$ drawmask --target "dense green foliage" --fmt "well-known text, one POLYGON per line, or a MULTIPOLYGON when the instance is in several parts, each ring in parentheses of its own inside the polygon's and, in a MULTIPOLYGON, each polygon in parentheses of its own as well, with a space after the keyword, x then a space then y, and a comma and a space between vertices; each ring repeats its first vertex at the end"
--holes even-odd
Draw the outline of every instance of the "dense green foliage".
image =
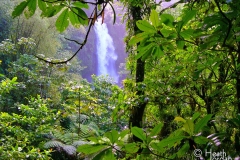
MULTIPOLYGON (((0 153, 0 159, 97 159, 198 159, 225 158, 239 159, 240 147, 240 51, 239 24, 240 4, 239 0, 180 1, 166 8, 162 7, 154 1, 148 0, 120 0, 126 8, 125 18, 128 35, 125 39, 127 45, 126 49, 129 53, 126 65, 130 72, 129 77, 123 81, 124 88, 117 87, 110 77, 92 75, 93 81, 90 83, 78 76, 83 68, 74 57, 87 42, 88 34, 98 16, 104 17, 105 6, 109 4, 113 12, 113 22, 116 18, 113 1, 107 1, 103 3, 79 1, 31 0, 22 0, 15 8, 12 13, 13 18, 18 18, 23 12, 27 18, 48 17, 55 17, 47 23, 54 23, 58 31, 63 32, 71 25, 77 28, 84 25, 88 28, 83 42, 75 42, 79 45, 79 49, 74 55, 63 50, 60 54, 56 54, 58 49, 64 48, 56 36, 50 38, 55 42, 52 50, 47 54, 48 58, 38 55, 44 53, 44 47, 37 48, 37 31, 24 37, 24 33, 29 33, 27 29, 17 36, 11 32, 18 29, 5 28, 1 33, 0 56, 0 153), (93 11, 91 15, 87 14, 89 10, 93 11), (66 56, 71 58, 62 61, 66 56), (210 156, 209 152, 216 152, 210 156)), ((1 10, 0 28, 2 23, 15 24, 5 10, 1 10)))

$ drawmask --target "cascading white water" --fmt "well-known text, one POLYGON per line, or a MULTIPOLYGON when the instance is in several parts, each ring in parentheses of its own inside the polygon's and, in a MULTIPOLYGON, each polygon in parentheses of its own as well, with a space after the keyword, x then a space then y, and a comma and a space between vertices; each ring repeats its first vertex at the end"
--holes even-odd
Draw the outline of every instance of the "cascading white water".
POLYGON ((115 52, 115 46, 114 48, 112 37, 109 35, 107 26, 104 22, 102 25, 102 19, 100 18, 97 19, 99 20, 95 22, 94 26, 94 30, 96 34, 96 43, 97 52, 98 68, 97 75, 108 75, 113 78, 114 78, 115 82, 118 83, 119 76, 118 75, 116 69, 115 63, 118 57, 116 53, 115 52))

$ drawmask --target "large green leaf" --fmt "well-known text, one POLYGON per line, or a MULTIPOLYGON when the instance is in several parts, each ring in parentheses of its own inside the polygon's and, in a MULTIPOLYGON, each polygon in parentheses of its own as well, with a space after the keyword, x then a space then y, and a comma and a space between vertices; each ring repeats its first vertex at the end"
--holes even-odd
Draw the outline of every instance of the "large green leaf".
POLYGON ((194 113, 194 115, 192 117, 192 121, 194 122, 201 114, 198 112, 194 113))
POLYGON ((87 3, 83 3, 76 1, 78 2, 74 2, 73 5, 78 8, 83 8, 88 9, 89 7, 87 3))
POLYGON ((194 18, 197 12, 196 10, 186 10, 186 11, 183 17, 182 18, 183 25, 187 24, 192 18, 194 18))
POLYGON ((116 158, 115 159, 114 155, 112 151, 112 148, 108 148, 104 150, 97 154, 92 160, 115 160, 116 158))
POLYGON ((115 130, 113 130, 104 134, 110 141, 113 145, 118 139, 119 135, 117 131, 115 130))
MULTIPOLYGON (((103 160, 116 160, 116 158, 113 153, 112 148, 109 148, 109 149, 105 151, 105 155, 103 160)), ((96 160, 97 160, 97 159, 96 158, 96 160)), ((99 159, 98 158, 98 160, 99 160, 99 159)))
POLYGON ((162 50, 161 46, 157 46, 156 48, 155 46, 154 54, 153 54, 155 58, 159 58, 163 56, 164 55, 163 48, 162 50))
POLYGON ((26 9, 24 13, 27 18, 31 17, 35 12, 36 10, 37 4, 37 0, 30 0, 28 4, 28 9, 27 11, 26 9))
POLYGON ((184 38, 185 39, 190 39, 193 35, 194 30, 192 29, 188 29, 180 32, 180 36, 184 38))
POLYGON ((177 40, 176 43, 178 49, 182 50, 184 48, 185 42, 186 41, 181 40, 177 40))
POLYGON ((146 141, 146 137, 145 133, 144 133, 142 128, 134 127, 133 128, 132 126, 131 131, 133 134, 134 135, 143 141, 146 141))
POLYGON ((140 33, 131 38, 131 39, 128 44, 131 45, 133 45, 137 43, 142 41, 149 36, 149 34, 145 32, 141 33, 140 33))
POLYGON ((175 31, 167 29, 165 28, 163 28, 160 30, 162 34, 164 37, 168 37, 168 36, 175 31))
POLYGON ((76 8, 78 11, 78 15, 83 19, 88 20, 88 16, 87 15, 82 9, 78 8, 76 8))
POLYGON ((182 20, 177 23, 177 32, 179 33, 185 24, 186 25, 194 16, 195 18, 195 16, 197 12, 196 10, 186 10, 184 13, 183 18, 182 16, 182 20))
POLYGON ((137 50, 139 51, 137 55, 136 54, 135 59, 137 59, 142 58, 143 60, 147 58, 152 52, 154 47, 154 44, 152 43, 147 44, 149 45, 142 45, 138 46, 138 49, 137 50))
POLYGON ((71 23, 74 27, 79 27, 80 26, 80 22, 79 17, 74 13, 78 13, 77 9, 73 8, 72 7, 72 11, 69 11, 69 19, 71 23))
POLYGON ((154 26, 151 25, 148 21, 144 20, 140 20, 136 22, 137 26, 140 30, 145 32, 156 33, 156 31, 154 27, 154 26))
POLYGON ((82 25, 87 25, 88 23, 88 17, 86 13, 81 9, 79 8, 75 8, 78 10, 78 14, 80 22, 82 25))
POLYGON ((161 123, 157 125, 151 130, 151 132, 149 136, 151 137, 157 135, 161 130, 163 126, 163 123, 161 123))
POLYGON ((209 114, 204 117, 199 121, 195 124, 195 133, 197 133, 205 126, 206 126, 210 119, 211 119, 212 115, 213 114, 209 114))
POLYGON ((40 9, 41 10, 44 12, 45 11, 47 7, 46 6, 46 2, 41 1, 43 0, 38 0, 38 6, 40 9))
POLYGON ((166 148, 159 147, 158 144, 160 142, 157 142, 153 140, 150 144, 151 148, 161 153, 164 153, 166 150, 166 148))
POLYGON ((98 143, 100 139, 99 137, 88 137, 90 138, 86 138, 92 142, 97 143, 98 143))
POLYGON ((204 19, 204 28, 210 28, 214 26, 220 22, 223 21, 224 23, 224 21, 221 16, 217 13, 218 14, 209 15, 211 16, 206 16, 204 19))
POLYGON ((102 149, 109 147, 107 145, 95 144, 86 144, 79 146, 77 149, 78 152, 81 152, 86 154, 90 154, 95 153, 101 150, 104 150, 102 149))
POLYGON ((19 4, 19 5, 15 7, 13 12, 12 13, 12 17, 14 18, 22 14, 22 13, 27 6, 30 0, 26 1, 24 1, 19 4))
POLYGON ((194 142, 197 144, 205 144, 209 142, 209 139, 205 137, 201 136, 197 136, 195 137, 194 138, 194 142))
POLYGON ((124 131, 120 132, 119 137, 123 138, 129 133, 129 129, 125 129, 127 130, 122 130, 124 131))
POLYGON ((160 21, 159 22, 159 17, 157 12, 155 11, 157 10, 152 10, 150 15, 150 19, 152 23, 152 25, 156 28, 158 26, 160 21))
POLYGON ((139 148, 136 143, 129 143, 125 145, 124 146, 124 150, 128 153, 136 153, 139 149, 139 148))
POLYGON ((53 6, 48 7, 42 12, 41 16, 44 17, 52 17, 59 13, 63 8, 65 6, 61 5, 57 5, 53 7, 53 6))
POLYGON ((68 14, 68 9, 65 9, 60 15, 57 19, 56 22, 56 24, 55 24, 58 31, 62 32, 67 28, 69 24, 68 17, 69 17, 68 14))
POLYGON ((172 15, 168 14, 161 14, 160 17, 160 23, 164 23, 166 25, 170 27, 173 27, 174 17, 172 15))
POLYGON ((168 146, 170 148, 176 143, 181 141, 183 139, 187 137, 185 136, 176 136, 174 137, 169 137, 165 139, 162 140, 158 143, 157 144, 158 147, 161 148, 168 146))
POLYGON ((180 157, 184 156, 186 153, 190 148, 190 146, 188 142, 185 142, 185 143, 177 153, 177 156, 180 157))

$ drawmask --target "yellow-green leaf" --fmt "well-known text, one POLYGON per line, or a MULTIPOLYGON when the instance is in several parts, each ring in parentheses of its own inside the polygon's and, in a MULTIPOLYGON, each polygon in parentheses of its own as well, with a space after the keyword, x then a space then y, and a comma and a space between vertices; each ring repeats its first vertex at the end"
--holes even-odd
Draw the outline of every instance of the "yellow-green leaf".
POLYGON ((180 121, 185 123, 187 121, 181 117, 175 117, 174 121, 180 121))
POLYGON ((157 12, 155 11, 157 10, 152 10, 150 15, 150 19, 152 23, 155 28, 159 25, 159 17, 157 12))
POLYGON ((194 128, 194 124, 192 120, 188 119, 187 119, 185 123, 186 124, 184 124, 182 129, 186 132, 189 133, 190 136, 194 135, 193 134, 194 128))
POLYGON ((17 78, 18 77, 13 77, 12 82, 16 82, 17 78))

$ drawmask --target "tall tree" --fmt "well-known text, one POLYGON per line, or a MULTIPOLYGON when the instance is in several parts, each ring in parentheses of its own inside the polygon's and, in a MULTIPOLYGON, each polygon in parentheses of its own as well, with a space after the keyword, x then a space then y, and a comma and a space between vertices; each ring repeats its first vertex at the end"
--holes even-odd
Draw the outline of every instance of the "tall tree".
MULTIPOLYGON (((131 111, 130 112, 129 127, 137 127, 142 128, 143 120, 143 116, 146 105, 147 104, 143 101, 139 100, 139 101, 138 105, 132 107, 131 111)), ((139 86, 139 88, 137 91, 137 96, 142 97, 143 97, 144 93, 143 85, 141 88, 141 83, 144 82, 144 76, 145 72, 144 71, 145 65, 145 61, 141 59, 143 58, 141 57, 140 56, 137 60, 136 65, 135 81, 137 86, 139 86)), ((136 25, 136 23, 137 21, 142 19, 141 11, 142 9, 138 6, 133 5, 129 4, 129 9, 130 13, 132 16, 133 33, 136 34, 140 32, 140 31, 136 25)), ((137 142, 138 141, 142 141, 138 138, 139 137, 133 136, 133 141, 137 142)))

